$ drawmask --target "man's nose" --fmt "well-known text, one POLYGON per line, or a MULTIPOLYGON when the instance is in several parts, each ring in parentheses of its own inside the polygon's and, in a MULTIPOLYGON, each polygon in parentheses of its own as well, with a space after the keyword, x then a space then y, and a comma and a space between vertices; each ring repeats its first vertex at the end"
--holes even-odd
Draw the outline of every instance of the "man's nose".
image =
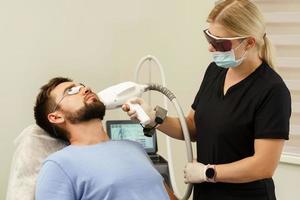
POLYGON ((86 86, 84 88, 83 86, 82 92, 84 95, 90 93, 91 92, 91 88, 86 86))

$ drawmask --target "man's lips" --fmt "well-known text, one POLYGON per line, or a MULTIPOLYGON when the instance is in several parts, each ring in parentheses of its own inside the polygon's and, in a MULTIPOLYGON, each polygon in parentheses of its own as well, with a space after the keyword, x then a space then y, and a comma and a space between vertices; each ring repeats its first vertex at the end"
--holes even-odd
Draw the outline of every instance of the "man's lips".
POLYGON ((91 93, 91 94, 86 95, 84 99, 86 100, 84 101, 90 100, 88 99, 93 99, 93 100, 97 99, 97 96, 96 95, 91 93))

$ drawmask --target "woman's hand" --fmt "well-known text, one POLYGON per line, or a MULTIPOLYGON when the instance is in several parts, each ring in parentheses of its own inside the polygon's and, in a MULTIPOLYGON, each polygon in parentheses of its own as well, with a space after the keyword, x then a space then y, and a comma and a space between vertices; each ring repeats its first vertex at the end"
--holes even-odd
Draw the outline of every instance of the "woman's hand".
POLYGON ((185 166, 184 173, 184 182, 187 183, 201 183, 207 181, 207 178, 205 172, 207 168, 207 166, 203 164, 198 162, 195 160, 192 161, 194 162, 190 162, 185 166))
POLYGON ((155 112, 150 105, 149 105, 141 98, 134 98, 129 100, 124 104, 122 106, 122 110, 127 113, 131 120, 139 122, 139 120, 137 118, 137 114, 135 110, 131 110, 129 104, 139 104, 147 115, 149 116, 150 120, 149 126, 155 126, 155 112))

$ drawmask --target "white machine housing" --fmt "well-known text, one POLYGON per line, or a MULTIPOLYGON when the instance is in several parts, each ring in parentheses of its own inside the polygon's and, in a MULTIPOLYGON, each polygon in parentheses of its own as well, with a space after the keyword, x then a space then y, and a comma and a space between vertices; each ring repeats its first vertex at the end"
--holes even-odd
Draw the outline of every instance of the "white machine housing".
MULTIPOLYGON (((111 86, 101 91, 97 94, 100 99, 104 104, 106 107, 106 109, 114 109, 120 107, 124 104, 129 100, 136 97, 141 97, 142 93, 143 93, 147 90, 148 86, 148 85, 137 84, 133 82, 127 82, 119 83, 119 84, 111 86)), ((137 114, 137 118, 139 119, 140 123, 144 125, 144 126, 150 123, 151 119, 150 118, 144 111, 139 104, 135 104, 127 103, 129 105, 130 109, 135 110, 137 114)))

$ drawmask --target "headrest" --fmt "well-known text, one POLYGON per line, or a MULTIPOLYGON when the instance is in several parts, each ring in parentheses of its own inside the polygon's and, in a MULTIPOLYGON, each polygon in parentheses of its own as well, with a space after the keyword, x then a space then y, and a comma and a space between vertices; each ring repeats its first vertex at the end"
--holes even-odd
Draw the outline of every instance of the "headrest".
POLYGON ((26 200, 34 200, 35 186, 36 180, 43 161, 51 154, 65 147, 65 143, 60 140, 53 138, 46 132, 38 126, 36 124, 32 124, 23 130, 19 136, 15 139, 14 143, 16 148, 12 161, 10 176, 8 187, 6 200, 24 199, 26 196, 26 200))
POLYGON ((22 131, 19 136, 15 139, 14 144, 17 146, 24 142, 24 140, 32 139, 34 138, 35 140, 51 142, 52 143, 57 144, 60 146, 63 142, 50 136, 47 132, 42 129, 42 128, 35 124, 31 124, 22 131))

